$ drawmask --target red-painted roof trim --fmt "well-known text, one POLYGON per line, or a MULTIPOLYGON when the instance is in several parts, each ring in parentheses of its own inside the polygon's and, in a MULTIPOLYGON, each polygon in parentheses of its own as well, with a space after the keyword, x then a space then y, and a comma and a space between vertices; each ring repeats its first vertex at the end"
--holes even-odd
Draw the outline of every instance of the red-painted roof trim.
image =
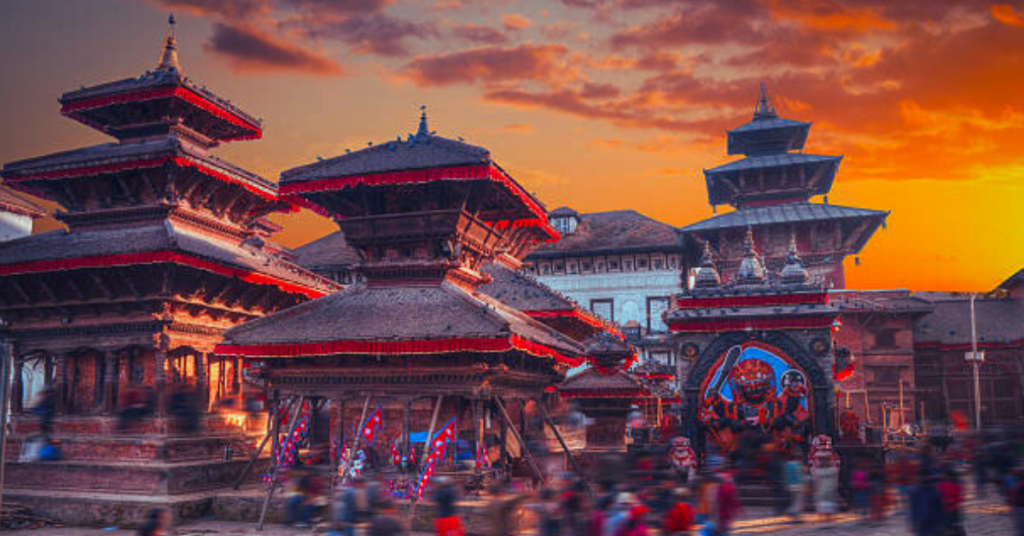
POLYGON ((676 300, 677 307, 681 309, 699 309, 729 307, 741 307, 808 304, 829 304, 828 292, 821 292, 768 295, 730 296, 698 298, 680 298, 676 300))
POLYGON ((43 180, 92 176, 133 170, 159 167, 169 162, 181 167, 190 167, 206 175, 224 182, 238 185, 248 191, 268 200, 279 200, 274 192, 261 189, 244 180, 214 169, 193 158, 178 156, 162 156, 155 158, 143 159, 98 165, 86 166, 32 173, 19 174, 5 179, 11 184, 24 181, 43 180))
POLYGON ((535 218, 518 220, 511 225, 515 227, 529 226, 541 228, 555 240, 561 236, 547 222, 546 212, 540 206, 522 187, 501 170, 491 165, 474 165, 469 166, 441 167, 417 170, 395 171, 391 172, 323 178, 314 180, 282 184, 279 190, 282 196, 296 196, 303 194, 346 189, 362 185, 371 186, 423 183, 446 180, 468 181, 473 180, 489 180, 501 183, 526 206, 534 214, 535 218))
POLYGON ((670 323, 670 332, 688 332, 692 333, 732 331, 752 329, 765 330, 790 329, 830 329, 835 315, 822 316, 787 318, 731 319, 716 318, 698 319, 690 319, 670 323))
POLYGON ((243 129, 250 130, 250 134, 223 139, 222 141, 228 141, 240 139, 258 139, 262 137, 262 130, 260 126, 256 125, 192 90, 186 87, 172 86, 99 96, 72 101, 62 105, 61 113, 92 126, 97 126, 91 121, 76 112, 117 104, 165 98, 179 98, 217 117, 243 129))
POLYGON ((572 366, 578 365, 583 359, 565 355, 550 347, 515 335, 509 337, 424 339, 398 341, 382 340, 341 340, 311 343, 275 344, 255 345, 221 344, 214 349, 217 354, 251 358, 279 358, 342 354, 389 355, 438 354, 464 352, 505 352, 517 350, 539 357, 545 357, 572 366))
POLYGON ((212 262, 208 260, 174 251, 152 251, 154 252, 130 253, 35 261, 0 266, 0 276, 60 271, 66 270, 164 263, 179 264, 229 277, 237 278, 250 283, 275 286, 284 292, 302 294, 310 298, 316 298, 326 295, 326 292, 257 272, 212 262))

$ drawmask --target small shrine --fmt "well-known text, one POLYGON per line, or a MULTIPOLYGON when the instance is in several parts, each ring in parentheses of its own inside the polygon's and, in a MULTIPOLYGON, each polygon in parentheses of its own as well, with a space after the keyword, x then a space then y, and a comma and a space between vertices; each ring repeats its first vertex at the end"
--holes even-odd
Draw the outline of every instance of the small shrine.
POLYGON ((784 449, 807 449, 809 439, 818 434, 832 435, 836 428, 836 402, 834 393, 836 354, 831 331, 837 327, 837 310, 828 303, 828 293, 821 281, 811 279, 800 258, 795 241, 791 239, 786 263, 778 273, 766 269, 756 249, 752 232, 747 230, 744 256, 731 282, 723 283, 707 242, 692 288, 678 295, 665 317, 683 355, 682 374, 684 432, 699 453, 704 451, 713 443, 719 452, 730 452, 741 445, 771 442, 784 449))

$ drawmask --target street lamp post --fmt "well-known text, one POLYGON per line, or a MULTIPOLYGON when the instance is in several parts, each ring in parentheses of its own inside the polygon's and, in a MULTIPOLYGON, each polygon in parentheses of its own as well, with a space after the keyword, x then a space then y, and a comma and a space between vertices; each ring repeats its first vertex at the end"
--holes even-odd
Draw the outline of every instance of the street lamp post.
POLYGON ((971 333, 971 351, 967 355, 967 359, 971 362, 973 371, 974 397, 975 421, 975 426, 976 432, 980 432, 981 428, 981 406, 980 385, 979 370, 981 362, 984 360, 984 352, 979 353, 977 345, 977 333, 975 307, 976 293, 972 292, 969 299, 970 309, 971 333))

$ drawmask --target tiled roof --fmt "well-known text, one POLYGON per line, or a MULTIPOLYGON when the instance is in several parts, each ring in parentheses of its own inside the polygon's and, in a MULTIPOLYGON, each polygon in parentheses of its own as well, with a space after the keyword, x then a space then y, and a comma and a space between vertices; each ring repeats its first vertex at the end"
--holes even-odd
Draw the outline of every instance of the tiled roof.
POLYGON ((522 273, 511 269, 499 263, 493 263, 484 267, 482 271, 492 277, 492 281, 478 288, 478 291, 488 295, 514 308, 524 311, 554 311, 561 310, 570 311, 576 309, 577 305, 568 298, 558 293, 549 287, 522 273))
POLYGON ((261 121, 251 116, 236 106, 230 101, 219 96, 202 86, 196 84, 189 78, 182 75, 178 70, 154 70, 133 78, 129 78, 82 88, 64 93, 59 99, 62 104, 89 98, 137 91, 146 89, 164 87, 185 87, 195 92, 220 107, 258 127, 261 125, 261 121))
POLYGON ((631 210, 614 211, 580 214, 580 221, 575 232, 564 236, 558 242, 544 244, 529 255, 527 259, 599 253, 611 253, 635 251, 667 251, 680 249, 680 240, 675 228, 631 210))
POLYGON ((260 249, 222 241, 191 232, 172 223, 167 222, 153 225, 69 232, 61 230, 30 236, 0 244, 0 266, 38 261, 161 251, 178 251, 271 276, 328 292, 336 290, 336 285, 293 264, 284 261, 260 249))
POLYGON ((268 192, 276 193, 277 185, 262 177, 212 155, 202 148, 172 135, 140 142, 122 143, 110 143, 87 147, 6 163, 0 173, 5 177, 13 178, 20 175, 97 165, 112 164, 124 161, 131 161, 179 155, 191 157, 214 169, 227 172, 239 180, 250 184, 268 192))
POLYGON ((683 227, 680 232, 687 233, 723 229, 807 221, 848 219, 857 218, 876 218, 880 224, 889 212, 824 204, 801 202, 741 209, 717 216, 683 227))
POLYGON ((843 156, 816 155, 800 153, 785 153, 773 155, 751 156, 704 171, 706 175, 711 176, 734 171, 810 164, 814 163, 833 162, 838 165, 843 156))
POLYGON ((1008 290, 1013 289, 1023 284, 1024 284, 1024 269, 1021 269, 999 285, 998 289, 999 288, 1008 290))
MULTIPOLYGON (((915 322, 915 344, 924 343, 937 343, 945 345, 969 345, 971 333, 970 302, 965 296, 957 299, 938 299, 933 303, 934 311, 923 316, 915 322)), ((987 343, 1003 343, 1024 340, 1024 302, 1019 300, 978 298, 975 303, 975 312, 978 342, 983 345, 987 343)))
POLYGON ((584 393, 590 391, 604 392, 609 394, 620 391, 634 397, 638 391, 648 391, 642 382, 629 373, 618 369, 614 373, 605 375, 593 368, 589 368, 566 379, 559 387, 559 391, 565 393, 584 393))
POLYGON ((757 119, 735 128, 728 131, 730 133, 741 133, 754 132, 773 129, 801 127, 810 127, 811 123, 778 118, 771 119, 757 119))
POLYGON ((343 232, 339 230, 292 250, 296 263, 307 268, 316 269, 336 267, 341 268, 350 268, 358 264, 361 260, 357 251, 352 247, 348 245, 343 232))
POLYGON ((32 202, 19 196, 8 188, 0 185, 0 210, 34 218, 37 218, 46 215, 46 210, 32 202))
POLYGON ((338 156, 284 171, 280 177, 283 184, 329 178, 439 167, 492 164, 489 151, 485 148, 438 136, 425 136, 404 141, 398 140, 386 142, 338 156))
POLYGON ((241 325, 225 333, 227 344, 250 345, 299 344, 347 340, 388 341, 463 338, 489 338, 516 335, 574 356, 583 354, 582 347, 576 342, 490 297, 477 293, 473 294, 446 282, 434 286, 394 286, 380 287, 353 285, 344 290, 241 325))

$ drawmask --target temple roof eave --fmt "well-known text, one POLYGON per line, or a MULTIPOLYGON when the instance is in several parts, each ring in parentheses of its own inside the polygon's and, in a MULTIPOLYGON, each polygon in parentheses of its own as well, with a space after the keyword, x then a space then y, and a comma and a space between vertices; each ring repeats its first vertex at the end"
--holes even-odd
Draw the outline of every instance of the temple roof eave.
POLYGON ((216 157, 197 147, 173 137, 128 144, 110 143, 86 147, 5 163, 0 171, 0 176, 9 180, 9 186, 17 181, 63 177, 73 178, 77 172, 84 176, 103 172, 103 166, 114 166, 131 162, 143 162, 161 158, 178 156, 192 159, 217 172, 223 173, 231 179, 256 189, 271 197, 277 198, 277 185, 263 177, 216 157))
POLYGON ((120 94, 126 94, 143 90, 165 87, 176 87, 185 88, 195 93, 211 103, 216 107, 250 125, 258 131, 262 130, 262 120, 252 116, 228 100, 221 97, 204 87, 198 85, 175 69, 173 70, 156 70, 147 72, 140 76, 113 81, 66 92, 58 99, 59 103, 65 107, 84 100, 120 94))
POLYGON ((76 268, 86 268, 167 262, 190 265, 258 283, 274 284, 311 297, 318 297, 340 289, 340 285, 297 266, 283 261, 266 252, 236 244, 230 244, 169 224, 159 224, 129 228, 68 232, 61 230, 30 236, 0 244, 0 277, 14 275, 66 270, 76 268))

